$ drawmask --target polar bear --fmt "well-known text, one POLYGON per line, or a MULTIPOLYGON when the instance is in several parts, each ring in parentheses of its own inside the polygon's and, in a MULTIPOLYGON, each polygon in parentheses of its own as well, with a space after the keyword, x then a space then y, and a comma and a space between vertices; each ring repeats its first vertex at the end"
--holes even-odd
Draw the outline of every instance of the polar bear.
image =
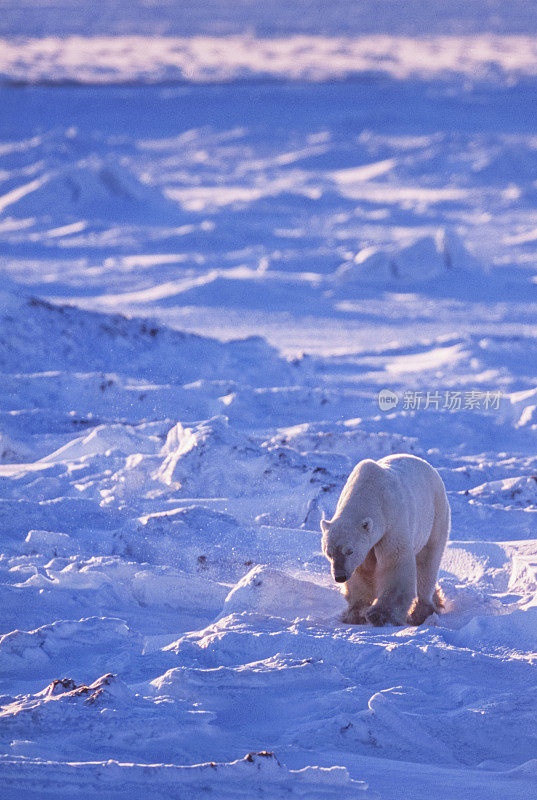
POLYGON ((344 592, 349 605, 342 618, 343 623, 358 624, 368 622, 376 626, 390 625, 420 624, 431 614, 443 607, 441 590, 436 584, 439 567, 450 528, 450 509, 444 485, 439 474, 427 461, 412 455, 394 454, 375 461, 368 458, 359 462, 350 475, 340 495, 333 519, 321 521, 323 552, 331 563, 333 578, 339 583, 345 583, 344 592))

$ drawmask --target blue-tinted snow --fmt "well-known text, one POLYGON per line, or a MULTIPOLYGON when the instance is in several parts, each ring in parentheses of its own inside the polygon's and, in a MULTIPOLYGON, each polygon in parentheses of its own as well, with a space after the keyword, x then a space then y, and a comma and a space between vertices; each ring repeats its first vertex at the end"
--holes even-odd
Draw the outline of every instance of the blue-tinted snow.
MULTIPOLYGON (((0 792, 5 798, 169 796, 371 798, 535 797, 537 518, 535 273, 537 148, 534 123, 533 43, 490 37, 532 34, 527 4, 456 3, 428 6, 416 2, 404 19, 392 3, 375 17, 366 2, 347 20, 343 3, 330 4, 321 27, 308 14, 223 4, 180 18, 179 4, 108 5, 101 17, 82 2, 68 16, 59 5, 16 4, 0 26, 21 57, 16 67, 30 82, 58 62, 38 60, 39 51, 67 53, 70 71, 86 51, 44 36, 91 34, 151 36, 146 49, 121 39, 85 42, 106 82, 105 48, 113 49, 113 80, 133 71, 133 53, 152 69, 173 37, 247 34, 255 57, 268 55, 266 37, 321 34, 312 46, 315 58, 341 34, 446 35, 435 68, 409 79, 409 44, 400 40, 394 71, 345 83, 263 83, 180 86, 34 87, 1 89, 0 158, 0 792), (418 628, 376 629, 339 623, 343 603, 320 551, 319 519, 332 511, 347 475, 360 458, 414 452, 433 462, 445 481, 453 511, 453 532, 440 572, 447 612, 418 628), (400 396, 394 412, 379 411, 377 391, 388 386, 400 396), (470 58, 464 62, 460 34, 474 36, 470 58), (487 62, 492 42, 504 67, 487 62), (420 393, 420 408, 412 408, 408 393, 420 393), (24 45, 13 40, 21 32, 35 38, 24 45)), ((281 40, 274 51, 284 72, 293 61, 281 40)), ((210 39, 204 38, 199 53, 205 65, 210 39)))

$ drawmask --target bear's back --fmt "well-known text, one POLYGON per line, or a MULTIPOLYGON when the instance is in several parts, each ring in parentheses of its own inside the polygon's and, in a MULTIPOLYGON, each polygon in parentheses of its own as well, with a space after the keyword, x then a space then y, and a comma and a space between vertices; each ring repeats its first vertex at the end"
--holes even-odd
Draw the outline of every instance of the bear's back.
POLYGON ((398 495, 402 499, 409 525, 416 539, 416 543, 423 538, 424 531, 429 533, 436 510, 447 504, 446 491, 442 480, 435 468, 423 459, 411 455, 397 454, 380 459, 377 465, 384 470, 385 474, 393 477, 398 488, 398 495))
POLYGON ((401 479, 404 484, 408 483, 412 484, 418 482, 425 481, 432 484, 436 488, 443 487, 442 479, 436 469, 427 461, 419 457, 409 454, 393 454, 380 459, 378 462, 374 462, 377 466, 394 473, 401 479))

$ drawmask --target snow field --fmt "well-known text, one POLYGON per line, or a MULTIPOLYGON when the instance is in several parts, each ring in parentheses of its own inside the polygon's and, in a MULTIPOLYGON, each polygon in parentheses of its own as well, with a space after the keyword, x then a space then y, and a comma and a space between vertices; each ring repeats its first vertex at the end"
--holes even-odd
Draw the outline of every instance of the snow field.
POLYGON ((109 3, 88 30, 80 1, 50 29, 50 8, 29 0, 0 22, 2 32, 0 166, 0 778, 2 798, 175 796, 369 798, 535 798, 536 503, 535 170, 533 23, 518 2, 510 5, 509 21, 498 4, 413 4, 404 21, 395 3, 383 9, 403 26, 395 36, 364 1, 350 22, 337 1, 326 12, 326 31, 312 30, 312 16, 234 4, 235 16, 209 4, 189 17, 190 32, 157 2, 126 24, 121 3, 109 3), (345 627, 338 618, 344 605, 320 549, 320 519, 331 515, 347 475, 358 460, 396 452, 416 453, 440 469, 453 511, 453 531, 439 574, 447 610, 418 628, 345 627), (395 392, 398 403, 387 413, 378 407, 379 390, 395 392), (16 21, 28 7, 27 38, 15 40, 16 21), (255 12, 258 21, 247 36, 238 25, 255 12), (486 392, 499 393, 497 406, 484 405, 486 392))
MULTIPOLYGON (((440 578, 447 598, 447 611, 420 628, 384 629, 342 625, 338 620, 345 601, 333 586, 320 547, 320 513, 329 513, 352 464, 364 455, 403 451, 424 453, 418 443, 431 436, 415 414, 410 427, 413 437, 378 429, 378 415, 361 391, 357 407, 372 420, 343 417, 349 401, 343 392, 322 406, 326 420, 296 424, 292 413, 312 418, 318 405, 310 387, 319 365, 291 366, 258 340, 248 345, 177 336, 163 329, 164 362, 179 364, 193 342, 219 369, 221 349, 228 350, 226 389, 236 387, 249 414, 203 418, 210 389, 218 402, 222 378, 191 383, 191 421, 133 420, 112 421, 113 403, 105 405, 108 421, 88 418, 81 433, 74 431, 68 406, 56 405, 56 433, 35 432, 8 409, 24 402, 30 384, 35 412, 46 414, 54 381, 42 381, 42 372, 17 384, 19 395, 4 395, 4 417, 12 420, 12 444, 1 465, 4 554, 0 562, 7 633, 0 640, 0 665, 11 689, 2 699, 3 774, 6 787, 26 792, 36 769, 47 793, 74 782, 89 792, 124 792, 139 764, 197 764, 210 751, 227 792, 234 792, 237 752, 273 750, 287 767, 274 765, 264 778, 276 794, 288 785, 311 796, 338 791, 368 795, 343 769, 322 771, 334 758, 356 771, 356 759, 386 759, 483 772, 484 780, 531 761, 536 743, 532 734, 537 555, 533 540, 490 542, 490 524, 514 513, 534 514, 533 477, 496 477, 517 468, 515 464, 463 464, 453 455, 438 456, 457 520, 464 515, 478 541, 449 543, 440 578), (261 349, 282 388, 244 388, 244 376, 255 377, 261 349), (40 453, 36 461, 15 461, 18 440, 22 453, 40 453), (313 759, 319 766, 293 773, 313 759), (300 405, 288 402, 298 392, 300 405)), ((100 346, 112 363, 127 348, 129 373, 115 372, 118 399, 127 392, 130 375, 142 372, 147 353, 139 323, 68 309, 33 302, 12 284, 4 313, 24 315, 26 330, 36 330, 35 351, 53 356, 64 335, 63 318, 68 314, 70 331, 91 327, 94 354, 100 346)), ((201 791, 203 767, 179 774, 193 792, 201 791)), ((180 370, 168 390, 180 404, 185 393, 180 370)), ((160 767, 158 790, 165 794, 170 780, 169 767, 160 767)), ((79 376, 81 352, 72 354, 69 367, 79 376)), ((457 430, 457 416, 443 414, 443 425, 457 430)), ((508 411, 499 423, 511 430, 515 417, 508 411)), ((8 341, 3 370, 13 369, 8 341)), ((78 403, 77 382, 71 385, 70 402, 78 403)), ((254 756, 264 765, 275 756, 254 756)))

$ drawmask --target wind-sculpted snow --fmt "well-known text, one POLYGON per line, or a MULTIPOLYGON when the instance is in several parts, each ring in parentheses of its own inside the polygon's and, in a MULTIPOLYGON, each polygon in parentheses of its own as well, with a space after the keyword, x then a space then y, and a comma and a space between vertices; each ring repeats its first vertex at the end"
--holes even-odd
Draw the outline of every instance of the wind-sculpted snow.
POLYGON ((47 373, 67 371, 80 374, 83 369, 100 370, 102 380, 98 388, 103 393, 116 385, 115 375, 128 367, 128 378, 141 381, 136 385, 141 395, 145 386, 151 391, 153 380, 183 386, 202 378, 239 378, 246 383, 249 377, 258 385, 273 384, 275 377, 284 385, 292 380, 292 371, 261 338, 253 338, 229 343, 225 346, 216 340, 162 328, 148 320, 127 319, 119 315, 103 315, 81 312, 73 307, 52 305, 38 298, 2 293, 2 324, 4 336, 0 344, 0 366, 4 372, 24 376, 29 373, 37 373, 36 378, 47 378, 47 373))
POLYGON ((383 282, 395 281, 414 282, 444 275, 453 269, 458 271, 479 268, 479 262, 467 252, 458 237, 451 232, 439 230, 435 237, 424 237, 398 251, 391 252, 372 247, 363 250, 356 254, 353 262, 345 263, 336 271, 335 278, 338 285, 342 285, 344 294, 348 293, 349 285, 354 283, 361 287, 370 281, 383 282))
MULTIPOLYGON (((154 683, 160 692, 185 699, 192 696, 187 675, 195 676, 195 695, 205 707, 216 708, 228 737, 248 729, 252 703, 257 703, 257 718, 264 729, 290 749, 330 743, 348 753, 385 755, 425 763, 475 766, 486 760, 517 758, 530 759, 535 743, 530 732, 535 703, 532 680, 534 605, 513 610, 508 590, 518 593, 529 587, 528 576, 507 585, 513 558, 525 557, 512 544, 501 553, 494 544, 474 548, 454 543, 448 550, 443 582, 448 598, 448 612, 427 628, 377 631, 361 627, 346 627, 321 620, 331 603, 318 597, 316 614, 306 614, 301 605, 314 596, 313 590, 288 589, 289 606, 282 608, 282 576, 267 569, 253 570, 226 601, 233 612, 201 632, 182 637, 172 647, 184 666, 170 671, 154 683), (305 679, 310 672, 300 700, 301 684, 294 680, 292 726, 283 731, 280 726, 287 688, 282 667, 293 657, 286 667, 305 679), (222 693, 217 707, 212 701, 215 681, 222 688, 227 685, 234 674, 232 699, 222 693), (491 731, 509 725, 509 736, 500 743, 491 731), (512 722, 522 695, 526 698, 525 708, 520 710, 520 727, 512 722), (262 682, 266 712, 259 711, 259 692, 252 691, 262 682), (474 592, 465 591, 459 582, 469 576, 474 592), (323 676, 328 664, 337 668, 337 675, 323 676), (505 647, 520 654, 512 661, 506 657, 505 647), (481 565, 481 575, 467 568, 473 562, 481 565), (381 677, 389 675, 391 682, 380 689, 381 677), (330 684, 325 691, 311 691, 326 681, 330 684), (490 697, 483 684, 497 687, 490 697), (231 706, 242 709, 240 716, 233 716, 231 706), (501 570, 506 579, 501 585, 496 576, 501 570), (419 673, 419 689, 414 680, 419 673)), ((535 549, 534 544, 525 556, 531 563, 535 549)))
POLYGON ((364 782, 351 779, 346 769, 339 767, 309 767, 293 770, 280 763, 272 751, 249 752, 243 759, 218 763, 212 762, 200 763, 187 767, 168 764, 135 764, 110 760, 88 764, 79 762, 58 764, 36 760, 20 775, 20 760, 4 759, 0 764, 3 782, 7 790, 6 798, 16 798, 21 790, 29 798, 44 796, 44 792, 51 794, 58 791, 77 791, 81 787, 88 796, 127 794, 134 792, 140 784, 149 780, 153 797, 167 797, 177 792, 178 787, 193 796, 206 794, 208 786, 221 794, 225 793, 236 798, 251 797, 253 792, 264 794, 270 791, 271 797, 288 797, 291 785, 292 796, 322 798, 363 798, 367 800, 378 800, 379 794, 369 792, 364 782), (41 784, 37 794, 34 789, 37 775, 41 784))

